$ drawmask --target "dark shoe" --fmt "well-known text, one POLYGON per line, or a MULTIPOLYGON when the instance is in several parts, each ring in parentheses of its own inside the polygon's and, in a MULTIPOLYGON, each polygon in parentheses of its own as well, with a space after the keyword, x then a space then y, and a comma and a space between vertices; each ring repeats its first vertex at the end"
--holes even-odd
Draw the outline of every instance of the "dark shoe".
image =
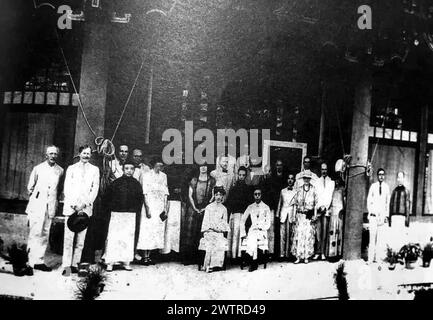
POLYGON ((32 276, 34 275, 33 270, 33 268, 29 266, 25 266, 27 267, 19 268, 14 268, 13 271, 15 276, 21 277, 26 275, 28 276, 32 276))
POLYGON ((71 275, 71 267, 68 267, 64 268, 64 269, 62 273, 62 276, 67 276, 67 277, 71 275))
POLYGON ((76 267, 72 267, 74 266, 70 267, 71 271, 71 273, 75 273, 74 274, 78 273, 78 268, 76 267))
POLYGON ((252 272, 258 269, 258 265, 257 264, 253 264, 249 267, 248 271, 251 272, 252 272))
POLYGON ((35 270, 39 270, 45 272, 51 272, 52 270, 51 268, 44 264, 35 264, 34 267, 35 270))
POLYGON ((78 276, 81 277, 86 277, 88 274, 88 270, 84 269, 80 269, 78 272, 78 276))
POLYGON ((155 262, 150 259, 148 259, 147 262, 148 264, 146 265, 155 265, 155 262))

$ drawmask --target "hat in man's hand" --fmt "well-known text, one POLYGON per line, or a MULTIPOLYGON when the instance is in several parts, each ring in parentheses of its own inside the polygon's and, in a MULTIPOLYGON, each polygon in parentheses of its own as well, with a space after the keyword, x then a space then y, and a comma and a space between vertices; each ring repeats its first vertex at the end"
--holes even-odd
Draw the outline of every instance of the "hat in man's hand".
POLYGON ((70 230, 75 233, 80 232, 84 230, 88 227, 89 223, 89 217, 86 213, 82 212, 79 212, 75 211, 69 218, 67 222, 67 225, 70 230))

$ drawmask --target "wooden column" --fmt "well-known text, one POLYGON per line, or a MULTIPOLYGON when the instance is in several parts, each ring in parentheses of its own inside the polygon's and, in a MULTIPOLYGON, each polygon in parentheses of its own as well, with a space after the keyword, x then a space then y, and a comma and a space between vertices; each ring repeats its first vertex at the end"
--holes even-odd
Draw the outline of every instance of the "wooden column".
MULTIPOLYGON (((109 55, 109 37, 108 39, 110 25, 86 20, 83 48, 79 92, 84 111, 91 126, 98 136, 104 136, 104 130, 108 77, 109 55)), ((80 109, 77 110, 77 120, 75 136, 74 152, 77 153, 80 145, 87 144, 94 145, 94 136, 88 126, 80 109)))
POLYGON ((424 195, 424 187, 426 168, 426 154, 427 150, 428 130, 428 107, 425 103, 421 108, 420 131, 418 137, 418 145, 417 180, 415 188, 416 188, 414 195, 417 195, 414 199, 415 203, 413 208, 416 208, 415 215, 420 217, 424 211, 423 201, 424 195))
MULTIPOLYGON (((361 259, 361 251, 363 215, 366 210, 367 180, 365 174, 355 175, 358 173, 363 173, 365 168, 352 168, 349 172, 349 176, 357 175, 348 179, 348 183, 347 204, 344 231, 343 254, 343 258, 349 260, 361 259)), ((351 165, 364 165, 367 163, 369 142, 368 134, 371 109, 372 84, 371 75, 368 73, 362 75, 360 80, 355 89, 355 103, 353 113, 351 143, 350 153, 352 157, 351 165)))

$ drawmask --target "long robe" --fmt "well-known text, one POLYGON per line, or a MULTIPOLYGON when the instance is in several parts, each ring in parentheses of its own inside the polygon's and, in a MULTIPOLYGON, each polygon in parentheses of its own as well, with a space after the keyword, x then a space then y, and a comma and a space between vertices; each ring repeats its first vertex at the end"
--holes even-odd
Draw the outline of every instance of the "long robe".
POLYGON ((314 186, 310 185, 309 191, 304 190, 303 186, 297 189, 297 192, 294 198, 294 203, 297 207, 296 222, 293 235, 292 250, 292 254, 299 259, 307 259, 314 254, 315 232, 311 219, 305 214, 308 212, 316 209, 318 198, 317 193, 314 186))
POLYGON ((241 237, 247 237, 242 241, 241 250, 245 250, 247 254, 251 256, 254 260, 258 258, 258 254, 257 250, 260 249, 264 251, 269 250, 268 239, 268 231, 271 226, 271 212, 269 207, 265 203, 261 201, 259 204, 255 203, 249 205, 244 214, 242 218, 241 227, 241 237), (248 218, 249 216, 251 220, 251 225, 248 231, 248 235, 246 232, 245 224, 248 218))
POLYGON ((326 257, 336 257, 341 256, 342 252, 343 225, 344 203, 344 187, 338 187, 334 189, 330 210, 330 216, 328 234, 326 245, 326 257))
POLYGON ((147 218, 144 206, 142 211, 139 236, 137 245, 137 249, 143 250, 164 249, 164 240, 166 221, 160 220, 160 215, 166 208, 164 207, 165 199, 169 194, 167 183, 167 176, 162 172, 156 173, 153 169, 143 176, 143 192, 146 198, 149 208, 150 218, 147 218))
MULTIPOLYGON (((184 262, 188 263, 196 262, 196 258, 198 257, 198 248, 201 236, 201 227, 204 214, 195 212, 188 200, 188 208, 183 221, 182 222, 181 232, 180 247, 184 262)), ((200 210, 206 207, 211 199, 212 195, 212 191, 215 184, 215 179, 209 176, 205 182, 195 177, 190 181, 190 187, 193 193, 192 196, 195 207, 200 210)))
POLYGON ((250 187, 244 182, 238 181, 232 189, 231 193, 227 200, 226 204, 230 215, 229 222, 230 229, 228 234, 228 238, 229 246, 228 256, 232 258, 237 258, 241 256, 240 248, 241 244, 241 239, 240 235, 241 227, 241 223, 243 214, 248 206, 252 201, 252 191, 250 187))
POLYGON ((121 262, 128 263, 133 260, 134 252, 134 242, 136 222, 136 216, 141 210, 143 199, 142 187, 138 181, 132 177, 128 177, 124 175, 115 180, 109 187, 105 195, 106 202, 111 213, 104 257, 105 263, 110 263, 121 262))
POLYGON ((228 241, 224 236, 223 232, 228 232, 229 228, 227 221, 227 210, 224 205, 213 202, 206 207, 201 230, 204 236, 200 239, 199 250, 204 250, 206 253, 204 259, 203 265, 206 270, 216 267, 222 267, 224 263, 225 251, 228 251, 228 241), (221 231, 216 233, 214 230, 221 231))

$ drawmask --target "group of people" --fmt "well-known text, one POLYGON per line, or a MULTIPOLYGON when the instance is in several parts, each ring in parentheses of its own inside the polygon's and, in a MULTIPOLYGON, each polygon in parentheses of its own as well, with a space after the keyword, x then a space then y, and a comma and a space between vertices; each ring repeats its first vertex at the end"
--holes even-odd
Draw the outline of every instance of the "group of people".
MULTIPOLYGON (((216 168, 211 171, 207 163, 199 164, 199 170, 189 181, 185 206, 181 221, 179 246, 182 262, 186 265, 197 264, 200 270, 210 272, 224 269, 227 264, 248 263, 250 272, 256 270, 260 259, 271 259, 296 263, 338 258, 342 255, 343 220, 345 204, 345 186, 341 174, 334 182, 328 175, 327 163, 320 164, 320 177, 310 170, 311 160, 309 156, 304 157, 302 170, 296 174, 286 171, 282 160, 276 160, 270 173, 258 176, 252 172, 249 156, 237 158, 221 154, 216 160, 216 168)), ((92 216, 95 199, 100 196, 109 214, 108 230, 102 259, 108 272, 116 264, 129 271, 133 262, 144 265, 154 264, 150 253, 163 248, 167 221, 170 211, 169 190, 161 159, 155 157, 147 165, 142 162, 142 150, 135 149, 130 158, 128 146, 120 146, 118 156, 109 163, 113 179, 104 192, 100 192, 100 168, 89 163, 92 153, 91 146, 85 145, 79 148, 79 161, 67 168, 66 172, 56 163, 59 151, 55 145, 46 148, 46 160, 32 169, 28 185, 29 202, 26 210, 30 228, 28 246, 30 267, 43 271, 51 271, 44 261, 52 219, 55 215, 64 175, 63 192, 64 198, 63 213, 65 220, 62 266, 65 277, 78 272, 87 230, 82 222, 92 216)), ((380 168, 377 172, 378 181, 370 186, 367 202, 370 238, 368 263, 376 261, 376 250, 381 227, 386 221, 395 231, 393 247, 401 245, 403 228, 409 224, 410 195, 403 183, 404 173, 398 172, 398 185, 392 193, 385 181, 385 170, 380 168)))
MULTIPOLYGON (((321 163, 321 177, 316 176, 310 169, 310 157, 303 158, 303 170, 297 174, 287 173, 281 160, 275 161, 275 168, 268 174, 257 176, 251 169, 251 162, 248 156, 237 158, 221 154, 216 160, 216 169, 211 171, 206 163, 199 165, 199 171, 189 180, 185 209, 181 220, 179 249, 182 261, 185 265, 197 264, 201 270, 209 272, 224 269, 226 264, 249 263, 251 272, 256 270, 260 259, 291 260, 296 263, 303 262, 308 263, 309 259, 323 259, 341 256, 342 242, 342 217, 344 210, 344 184, 341 178, 335 182, 328 177, 327 163, 321 163)), ((126 270, 132 270, 131 263, 146 265, 155 264, 150 254, 163 248, 167 221, 170 211, 169 190, 161 159, 155 157, 147 165, 142 162, 142 150, 135 149, 130 158, 128 145, 120 145, 118 156, 109 163, 112 180, 103 193, 99 192, 100 172, 98 167, 89 163, 92 153, 91 146, 85 145, 79 148, 79 161, 68 167, 64 176, 63 197, 63 213, 65 220, 62 266, 64 276, 79 272, 79 268, 87 230, 84 221, 93 215, 95 198, 99 195, 109 215, 109 222, 102 259, 108 272, 113 270, 113 265, 119 265, 126 270)), ((29 201, 27 208, 30 230, 28 242, 29 266, 42 271, 52 271, 44 262, 51 222, 56 212, 64 170, 56 163, 59 150, 54 146, 48 146, 45 161, 33 168, 28 185, 29 201)))

